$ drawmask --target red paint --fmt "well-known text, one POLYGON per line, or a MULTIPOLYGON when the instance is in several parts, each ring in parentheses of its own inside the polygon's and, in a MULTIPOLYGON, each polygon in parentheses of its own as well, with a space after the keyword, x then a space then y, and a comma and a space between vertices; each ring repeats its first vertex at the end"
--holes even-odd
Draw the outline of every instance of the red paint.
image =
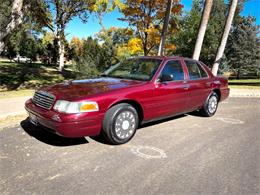
MULTIPOLYGON (((187 112, 201 108, 209 95, 214 90, 219 90, 221 95, 220 100, 222 101, 228 97, 229 91, 227 79, 220 77, 214 77, 208 67, 201 63, 208 75, 208 78, 194 80, 190 80, 188 70, 184 61, 187 58, 173 57, 164 57, 161 64, 151 81, 140 81, 123 79, 111 78, 106 77, 102 78, 69 82, 42 88, 41 90, 46 91, 54 95, 57 100, 79 101, 88 100, 97 102, 99 106, 99 111, 86 113, 72 114, 59 113, 52 108, 48 110, 39 107, 34 104, 31 99, 26 102, 25 107, 27 111, 36 115, 40 124, 54 130, 57 134, 68 137, 76 137, 93 135, 97 135, 100 133, 105 112, 114 105, 120 102, 127 102, 139 104, 142 109, 142 122, 144 122, 156 119, 187 112), (173 81, 165 83, 158 83, 157 80, 162 69, 167 61, 173 59, 180 60, 184 71, 185 81, 173 81), (55 115, 59 115, 61 122, 55 121, 51 118, 55 115)), ((156 58, 154 57, 145 57, 148 58, 156 58)))

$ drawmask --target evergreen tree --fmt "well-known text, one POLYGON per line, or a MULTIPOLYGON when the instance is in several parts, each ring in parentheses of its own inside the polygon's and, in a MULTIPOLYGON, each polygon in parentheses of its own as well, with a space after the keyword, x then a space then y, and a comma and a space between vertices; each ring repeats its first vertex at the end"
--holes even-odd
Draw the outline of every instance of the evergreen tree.
POLYGON ((227 45, 226 55, 230 66, 236 70, 237 72, 237 78, 239 78, 241 70, 244 69, 254 68, 258 70, 259 73, 260 67, 260 40, 258 36, 259 30, 259 26, 255 24, 256 20, 254 17, 248 16, 249 17, 245 17, 241 18, 233 28, 229 37, 227 45))

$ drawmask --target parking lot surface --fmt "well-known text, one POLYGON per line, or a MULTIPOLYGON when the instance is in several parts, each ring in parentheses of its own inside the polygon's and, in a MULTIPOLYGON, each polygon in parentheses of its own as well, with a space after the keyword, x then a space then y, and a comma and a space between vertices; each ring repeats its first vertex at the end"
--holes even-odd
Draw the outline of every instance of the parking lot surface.
POLYGON ((0 194, 139 194, 249 194, 260 194, 260 98, 230 98, 221 103, 215 116, 210 118, 201 117, 195 113, 183 115, 143 126, 137 132, 134 138, 128 143, 124 145, 114 146, 104 143, 102 139, 85 138, 71 139, 64 138, 51 134, 40 128, 32 126, 26 119, 18 126, 0 129, 0 194))

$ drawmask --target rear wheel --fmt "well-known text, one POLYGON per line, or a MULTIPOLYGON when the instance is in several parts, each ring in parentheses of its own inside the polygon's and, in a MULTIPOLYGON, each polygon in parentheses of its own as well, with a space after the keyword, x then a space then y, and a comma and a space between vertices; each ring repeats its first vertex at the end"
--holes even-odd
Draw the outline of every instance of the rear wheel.
POLYGON ((200 112, 203 116, 210 117, 214 115, 217 110, 219 98, 217 94, 218 93, 212 92, 204 104, 203 108, 200 111, 200 112))
POLYGON ((122 144, 127 142, 132 139, 135 133, 138 126, 139 121, 137 112, 134 107, 129 104, 125 103, 121 103, 112 107, 106 112, 105 117, 103 123, 103 132, 104 136, 110 143, 115 144, 122 144))

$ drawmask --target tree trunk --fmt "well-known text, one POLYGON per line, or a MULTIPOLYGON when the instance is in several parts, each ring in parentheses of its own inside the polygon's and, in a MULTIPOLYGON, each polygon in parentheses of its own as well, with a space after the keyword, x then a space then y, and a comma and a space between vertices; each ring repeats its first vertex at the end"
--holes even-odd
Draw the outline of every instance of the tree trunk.
POLYGON ((218 71, 219 65, 220 62, 223 55, 224 51, 227 41, 227 40, 230 30, 233 19, 236 9, 238 0, 232 0, 230 6, 228 15, 225 26, 224 31, 222 35, 222 38, 219 46, 217 52, 214 64, 213 63, 212 74, 216 76, 218 71))
POLYGON ((59 39, 59 71, 62 71, 64 67, 64 52, 65 54, 64 44, 63 40, 59 39))
POLYGON ((213 4, 213 0, 205 0, 205 6, 204 4, 203 14, 200 23, 200 25, 198 33, 196 42, 195 47, 192 58, 196 60, 199 60, 199 58, 201 51, 202 46, 208 22, 210 15, 211 9, 213 4))
POLYGON ((237 71, 237 75, 236 79, 239 80, 240 78, 240 66, 237 71))
POLYGON ((5 45, 3 39, 18 25, 22 23, 23 14, 22 10, 23 4, 23 0, 14 0, 12 6, 11 17, 10 21, 6 27, 6 28, 1 29, 0 36, 0 54, 3 50, 5 45))
POLYGON ((166 38, 166 34, 168 30, 169 21, 171 12, 172 4, 172 0, 168 0, 166 10, 164 21, 161 37, 158 53, 159 56, 162 56, 164 53, 165 42, 166 38))

